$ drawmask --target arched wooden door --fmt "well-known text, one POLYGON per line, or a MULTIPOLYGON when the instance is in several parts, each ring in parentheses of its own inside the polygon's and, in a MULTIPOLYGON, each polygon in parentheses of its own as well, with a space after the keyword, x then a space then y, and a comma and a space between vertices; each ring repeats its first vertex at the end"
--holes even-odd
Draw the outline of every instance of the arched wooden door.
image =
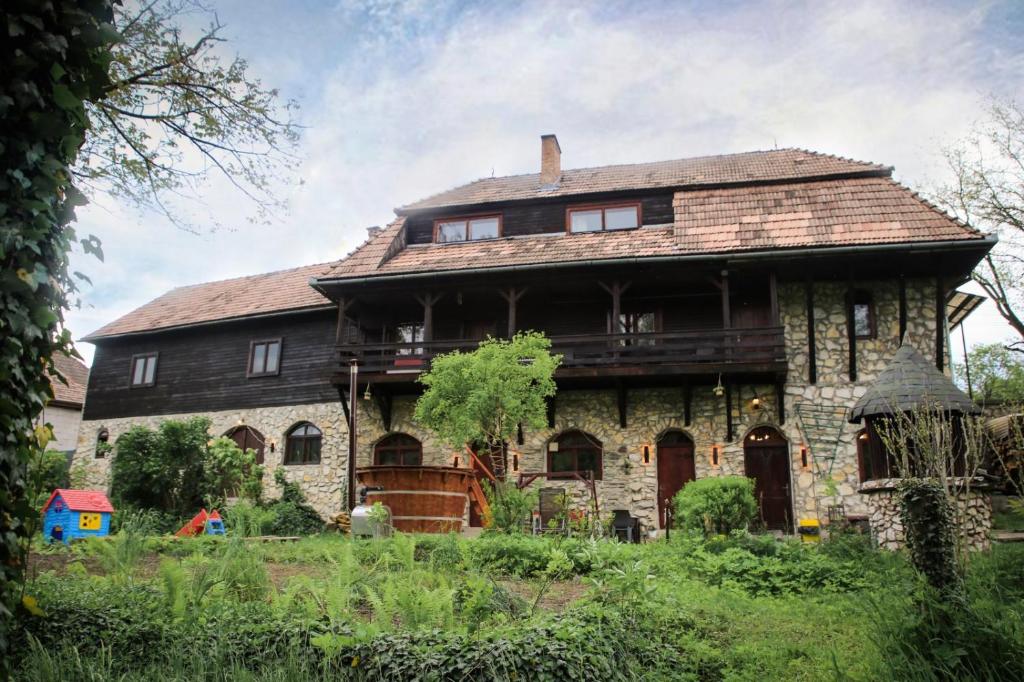
POLYGON ((766 528, 787 531, 792 531, 792 502, 790 486, 790 463, 789 444, 775 428, 766 426, 756 428, 749 433, 744 440, 745 470, 746 476, 755 479, 755 495, 758 501, 762 520, 766 528))
POLYGON ((264 464, 264 454, 265 440, 262 434, 252 427, 245 425, 241 425, 229 430, 225 435, 233 440, 243 450, 251 449, 255 451, 257 464, 264 464))
POLYGON ((696 479, 693 441, 682 431, 669 431, 660 438, 657 445, 658 499, 659 523, 661 528, 666 528, 666 510, 672 503, 673 498, 686 483, 696 479))

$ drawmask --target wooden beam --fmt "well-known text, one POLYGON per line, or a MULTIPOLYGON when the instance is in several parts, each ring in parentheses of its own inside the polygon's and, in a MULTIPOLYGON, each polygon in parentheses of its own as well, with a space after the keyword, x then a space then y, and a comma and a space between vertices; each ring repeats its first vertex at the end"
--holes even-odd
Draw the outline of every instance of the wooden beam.
POLYGON ((731 329, 730 291, 729 282, 729 274, 728 270, 721 270, 721 287, 722 325, 723 329, 731 329))
POLYGON ((391 393, 378 385, 372 393, 381 416, 383 427, 386 432, 390 432, 392 428, 392 406, 393 402, 391 393))
POLYGON ((556 404, 556 399, 554 395, 546 399, 546 412, 548 428, 555 428, 556 404))
POLYGON ((618 412, 620 428, 627 428, 628 395, 627 390, 623 381, 618 381, 616 384, 618 412))
POLYGON ((907 312, 906 283, 905 276, 901 274, 898 280, 899 330, 899 334, 898 345, 903 345, 907 327, 907 312))
POLYGON ((346 330, 347 321, 346 314, 353 301, 351 298, 340 297, 337 302, 338 306, 338 316, 336 326, 336 344, 342 344, 346 330))
POLYGON ((688 382, 684 384, 683 392, 684 404, 684 426, 690 426, 691 422, 692 394, 692 385, 688 382))
POLYGON ((346 390, 343 385, 338 385, 337 390, 345 418, 346 428, 348 429, 351 422, 351 417, 349 407, 349 402, 346 390))
POLYGON ((733 430, 732 401, 731 384, 727 381, 724 387, 725 391, 726 409, 726 442, 732 442, 734 437, 733 430))
POLYGON ((848 375, 850 381, 857 381, 857 348, 854 309, 854 303, 855 299, 853 282, 852 278, 848 280, 846 295, 846 314, 848 349, 848 375))
POLYGON ((778 422, 780 426, 785 424, 786 415, 785 408, 785 401, 784 382, 781 378, 776 380, 775 387, 778 416, 778 422))
POLYGON ((808 349, 808 383, 815 384, 817 380, 815 327, 814 296, 813 280, 809 273, 805 280, 805 294, 807 325, 808 349))
POLYGON ((945 312, 946 306, 943 278, 940 276, 935 279, 935 316, 936 328, 935 345, 936 367, 940 372, 944 370, 945 350, 944 348, 946 320, 945 312))
POLYGON ((424 310, 423 327, 423 341, 429 341, 433 340, 433 305, 442 298, 443 293, 424 293, 424 294, 414 294, 415 299, 422 305, 424 310))
POLYGON ((508 302, 508 315, 507 338, 512 338, 517 331, 517 302, 527 291, 527 287, 509 287, 508 289, 500 290, 499 293, 508 302))
POLYGON ((777 284, 777 278, 774 270, 769 273, 769 288, 771 319, 774 326, 780 326, 779 307, 777 284))
POLYGON ((621 299, 622 295, 631 286, 631 282, 621 282, 615 279, 609 286, 601 282, 597 283, 612 296, 612 326, 611 333, 616 334, 624 333, 621 322, 621 299))

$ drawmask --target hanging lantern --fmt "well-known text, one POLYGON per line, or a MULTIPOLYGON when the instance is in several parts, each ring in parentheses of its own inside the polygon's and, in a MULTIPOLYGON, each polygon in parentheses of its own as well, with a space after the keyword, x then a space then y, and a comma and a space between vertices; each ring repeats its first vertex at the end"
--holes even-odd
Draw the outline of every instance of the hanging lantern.
POLYGON ((652 448, 650 444, 643 444, 641 451, 642 457, 642 461, 644 465, 650 465, 652 458, 652 448))
POLYGON ((801 466, 804 470, 809 468, 809 450, 805 445, 801 445, 800 452, 801 462, 801 466))
POLYGON ((714 387, 713 392, 716 397, 722 397, 725 392, 724 386, 722 385, 721 378, 721 374, 719 374, 718 377, 717 385, 714 387))
POLYGON ((713 445, 711 451, 711 467, 718 467, 720 464, 720 449, 718 445, 713 445))

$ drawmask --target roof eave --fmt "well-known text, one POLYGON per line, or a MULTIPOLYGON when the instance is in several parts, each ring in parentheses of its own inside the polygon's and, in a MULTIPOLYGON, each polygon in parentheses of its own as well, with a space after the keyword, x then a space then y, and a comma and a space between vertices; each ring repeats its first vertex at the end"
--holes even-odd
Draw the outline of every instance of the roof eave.
POLYGON ((658 256, 634 256, 625 258, 593 259, 443 270, 414 271, 390 274, 378 274, 353 277, 327 277, 311 278, 311 285, 318 291, 326 295, 327 287, 400 281, 406 280, 432 278, 444 275, 458 276, 532 271, 555 268, 571 268, 637 264, 648 264, 703 261, 711 262, 726 261, 737 263, 784 257, 788 259, 806 256, 824 257, 857 253, 906 250, 915 253, 926 253, 976 249, 987 253, 997 242, 996 236, 985 236, 976 238, 923 242, 899 242, 887 244, 870 244, 835 246, 803 247, 784 249, 778 248, 744 252, 739 251, 658 256))
MULTIPOLYGON (((246 321, 293 314, 299 314, 333 309, 335 307, 332 302, 298 308, 290 308, 249 315, 242 315, 168 326, 110 334, 102 334, 94 332, 81 338, 77 341, 92 343, 114 339, 139 336, 170 331, 174 331, 240 321, 246 321)), ((323 292, 317 287, 317 291, 323 292)))

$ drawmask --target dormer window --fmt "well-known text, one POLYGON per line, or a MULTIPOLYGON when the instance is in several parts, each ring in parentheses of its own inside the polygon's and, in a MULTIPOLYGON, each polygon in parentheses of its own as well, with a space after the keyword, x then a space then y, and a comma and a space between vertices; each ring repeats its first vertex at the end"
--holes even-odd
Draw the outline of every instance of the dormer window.
POLYGON ((447 243, 498 238, 501 234, 501 215, 491 215, 489 216, 478 216, 440 219, 434 221, 434 243, 447 243))
POLYGON ((640 227, 641 221, 641 207, 639 202, 632 203, 569 208, 567 212, 567 231, 572 232, 588 232, 632 229, 640 227))

